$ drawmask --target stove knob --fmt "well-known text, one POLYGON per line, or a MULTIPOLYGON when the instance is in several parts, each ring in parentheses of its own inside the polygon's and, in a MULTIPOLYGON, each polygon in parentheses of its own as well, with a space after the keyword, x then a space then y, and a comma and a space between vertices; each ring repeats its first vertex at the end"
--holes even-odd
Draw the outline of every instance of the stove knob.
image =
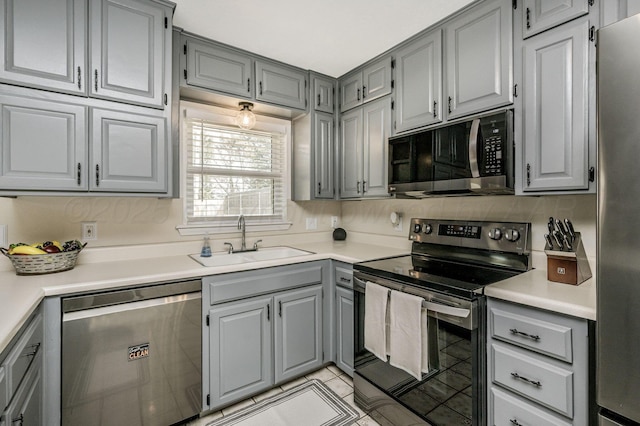
POLYGON ((515 242, 519 239, 520 235, 518 231, 514 229, 510 229, 505 232, 505 239, 511 242, 515 242))
POLYGON ((417 223, 413 225, 413 232, 416 233, 420 233, 422 229, 422 228, 421 224, 417 223))
POLYGON ((488 235, 489 237, 490 238, 494 240, 500 240, 502 237, 502 233, 501 229, 497 228, 495 228, 490 230, 488 235))
POLYGON ((426 224, 424 228, 424 233, 426 234, 430 234, 432 231, 433 230, 431 225, 430 224, 426 224))

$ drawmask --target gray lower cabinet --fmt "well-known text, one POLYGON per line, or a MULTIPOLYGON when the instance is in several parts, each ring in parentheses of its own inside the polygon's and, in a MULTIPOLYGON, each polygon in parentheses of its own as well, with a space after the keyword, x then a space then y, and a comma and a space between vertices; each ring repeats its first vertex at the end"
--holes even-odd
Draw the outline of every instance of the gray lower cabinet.
POLYGON ((438 29, 403 47, 394 54, 396 63, 396 88, 394 114, 394 132, 400 132, 436 123, 442 121, 442 30, 438 29))
POLYGON ((354 307, 353 278, 352 265, 339 263, 334 267, 335 287, 335 322, 336 327, 335 331, 336 343, 336 365, 343 371, 353 377, 354 365, 354 307))
POLYGON ((67 192, 76 194, 90 191, 94 193, 105 192, 148 194, 168 194, 169 158, 167 128, 167 120, 162 112, 152 109, 121 105, 105 102, 100 104, 118 110, 99 107, 90 107, 78 102, 77 98, 66 95, 54 95, 55 100, 48 100, 41 92, 29 89, 7 88, 4 95, 0 95, 0 151, 2 155, 0 162, 0 190, 5 194, 67 192))
POLYGON ((203 411, 214 410, 238 401, 296 377, 315 370, 323 364, 325 341, 323 291, 323 276, 327 276, 328 262, 310 262, 301 264, 212 276, 203 278, 203 313, 206 317, 203 338, 203 411))
POLYGON ((185 72, 187 85, 199 87, 250 99, 253 95, 252 67, 253 61, 249 56, 235 50, 191 37, 185 37, 184 46, 187 62, 185 72))
POLYGON ((523 17, 522 37, 526 38, 589 13, 589 0, 523 0, 523 6, 521 10, 523 17))
POLYGON ((590 35, 592 24, 589 17, 583 17, 523 41, 521 49, 522 61, 522 89, 519 101, 521 105, 520 113, 515 114, 515 139, 522 142, 521 185, 521 193, 553 191, 595 191, 594 177, 596 133, 595 126, 595 44, 590 35))
POLYGON ((161 0, 53 0, 44 2, 36 0, 1 0, 0 5, 0 45, 1 55, 0 80, 8 83, 148 106, 162 109, 168 102, 167 90, 169 86, 170 72, 171 21, 174 4, 161 0))
POLYGON ((388 159, 387 140, 391 133, 391 99, 386 97, 367 104, 341 115, 340 130, 341 157, 340 170, 340 198, 388 197, 387 184, 387 165, 388 159))
POLYGON ((0 425, 22 425, 37 426, 47 424, 43 414, 43 387, 42 382, 43 358, 42 354, 44 347, 42 315, 39 308, 0 356, 0 410, 0 425))
POLYGON ((302 110, 307 108, 307 86, 308 74, 302 70, 268 61, 262 60, 255 60, 255 73, 257 86, 256 93, 256 100, 302 110))
POLYGON ((513 75, 512 70, 513 55, 512 51, 513 17, 512 0, 490 0, 481 2, 475 7, 456 17, 444 25, 445 54, 444 93, 446 117, 450 119, 509 104, 513 101, 512 94, 513 75))
POLYGON ((593 367, 593 359, 589 360, 589 328, 588 321, 490 298, 487 304, 488 322, 487 371, 489 424, 531 424, 547 426, 586 425, 593 419, 589 388, 595 384, 590 382, 590 372, 593 367))

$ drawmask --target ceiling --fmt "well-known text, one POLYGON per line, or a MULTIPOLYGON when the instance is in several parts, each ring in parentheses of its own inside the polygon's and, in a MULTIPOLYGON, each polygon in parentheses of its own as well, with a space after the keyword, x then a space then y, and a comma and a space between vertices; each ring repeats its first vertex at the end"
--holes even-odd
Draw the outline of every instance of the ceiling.
POLYGON ((305 69, 309 69, 335 77, 340 76, 454 12, 475 0, 243 0, 173 0, 177 5, 174 17, 174 25, 196 34, 305 69))

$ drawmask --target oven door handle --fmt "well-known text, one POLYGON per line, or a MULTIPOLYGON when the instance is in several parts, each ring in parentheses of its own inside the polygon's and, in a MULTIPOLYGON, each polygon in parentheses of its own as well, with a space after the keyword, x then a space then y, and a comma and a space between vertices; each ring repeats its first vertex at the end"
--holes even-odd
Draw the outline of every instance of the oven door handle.
POLYGON ((470 310, 466 309, 453 307, 441 304, 428 301, 423 301, 422 306, 428 310, 434 312, 440 313, 452 316, 463 318, 467 318, 470 314, 470 310))

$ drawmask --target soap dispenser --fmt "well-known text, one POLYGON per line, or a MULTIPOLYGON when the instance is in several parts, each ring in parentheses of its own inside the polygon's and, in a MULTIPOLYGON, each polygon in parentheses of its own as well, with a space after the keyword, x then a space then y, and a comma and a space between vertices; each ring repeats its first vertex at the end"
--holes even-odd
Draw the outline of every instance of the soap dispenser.
POLYGON ((210 257, 213 255, 212 254, 209 241, 209 236, 205 234, 203 245, 202 247, 200 256, 203 257, 210 257))

